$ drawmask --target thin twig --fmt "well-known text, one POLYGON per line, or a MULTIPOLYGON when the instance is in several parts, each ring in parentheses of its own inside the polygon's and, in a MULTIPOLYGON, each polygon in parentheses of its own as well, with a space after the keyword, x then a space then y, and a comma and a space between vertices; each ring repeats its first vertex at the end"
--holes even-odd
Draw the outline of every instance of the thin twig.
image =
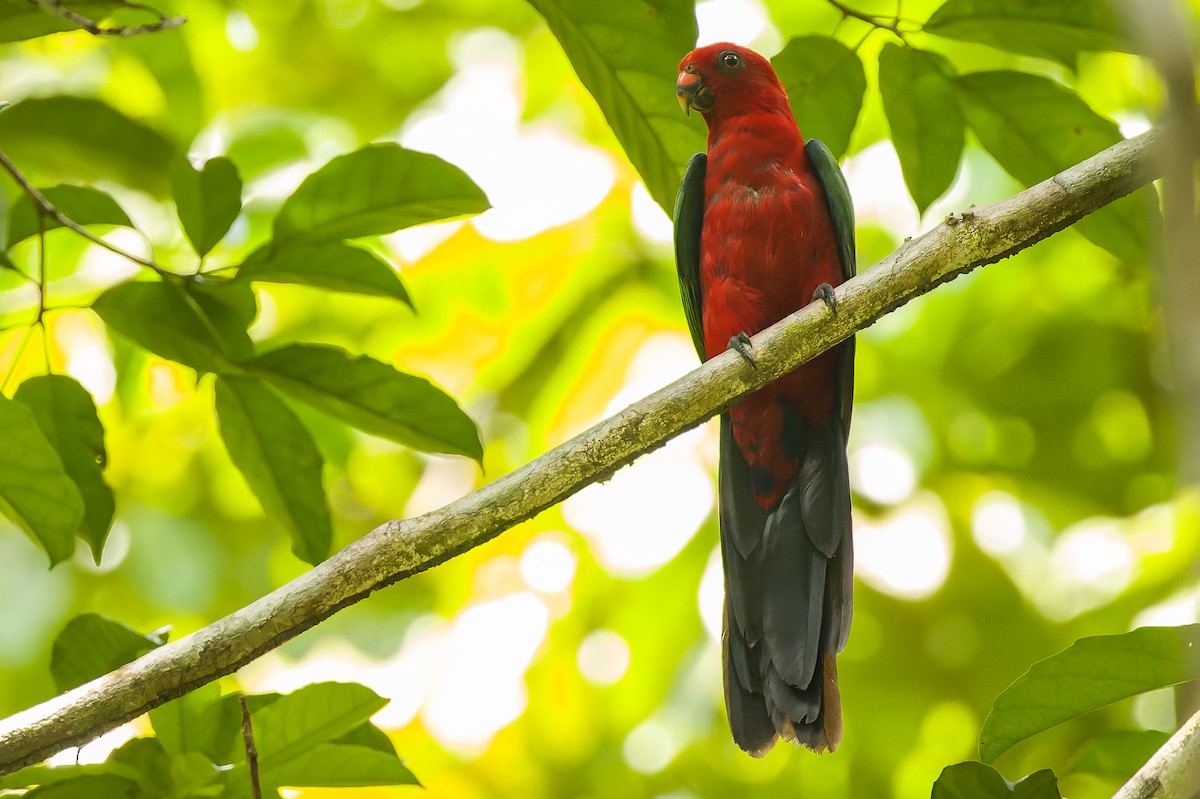
POLYGON ((262 796, 258 768, 258 754, 254 739, 251 718, 248 708, 245 695, 239 695, 238 699, 241 711, 242 719, 241 729, 244 743, 250 784, 251 795, 252 799, 261 799, 262 796))
POLYGON ((838 0, 826 0, 843 14, 843 18, 854 18, 867 23, 879 29, 891 32, 903 41, 906 33, 899 28, 899 7, 892 23, 885 22, 885 18, 867 14, 851 7, 838 0))
POLYGON ((67 8, 58 0, 31 0, 37 6, 46 12, 64 19, 94 35, 101 36, 126 37, 157 32, 178 27, 186 22, 186 18, 177 16, 169 17, 159 10, 142 4, 128 1, 122 3, 123 7, 146 11, 158 17, 158 22, 137 26, 126 26, 104 27, 95 21, 67 8))
POLYGON ((4 152, 0 150, 0 166, 9 173, 34 204, 37 211, 53 218, 60 224, 93 243, 118 255, 154 271, 160 276, 166 278, 178 276, 151 260, 135 255, 112 244, 97 236, 65 215, 56 207, 35 187, 29 181, 4 152))

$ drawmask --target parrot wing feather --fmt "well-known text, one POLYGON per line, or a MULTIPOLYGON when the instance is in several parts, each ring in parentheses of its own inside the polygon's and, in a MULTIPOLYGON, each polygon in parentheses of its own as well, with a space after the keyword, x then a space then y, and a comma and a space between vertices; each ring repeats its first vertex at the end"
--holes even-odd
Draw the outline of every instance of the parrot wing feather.
POLYGON ((701 360, 706 360, 702 324, 700 270, 700 252, 705 203, 704 188, 707 163, 707 155, 700 153, 693 156, 687 166, 676 199, 674 211, 674 234, 676 261, 683 307, 692 339, 701 360))

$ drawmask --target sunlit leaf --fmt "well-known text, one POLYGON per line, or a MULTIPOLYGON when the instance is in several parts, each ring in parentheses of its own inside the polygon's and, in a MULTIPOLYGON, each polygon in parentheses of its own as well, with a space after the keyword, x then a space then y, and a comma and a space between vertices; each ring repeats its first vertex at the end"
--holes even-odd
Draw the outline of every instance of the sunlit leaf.
POLYGON ((102 473, 107 461, 103 430, 92 396, 73 378, 63 375, 45 375, 28 379, 20 385, 13 398, 27 406, 33 414, 39 427, 58 454, 67 474, 77 487, 84 503, 85 511, 77 534, 89 544, 98 564, 113 520, 115 505, 112 489, 105 483, 102 473))
POLYGON ((165 643, 165 637, 158 634, 144 635, 125 625, 97 614, 89 613, 74 617, 58 635, 53 644, 50 670, 61 693, 105 674, 127 663, 165 643))
POLYGON ((332 538, 332 529, 322 482, 323 461, 307 430, 280 398, 256 379, 220 378, 216 385, 216 408, 222 437, 233 461, 259 499, 266 513, 289 532, 294 553, 307 563, 316 564, 328 556, 332 538))
POLYGON ((377 255, 369 250, 342 242, 328 244, 300 245, 285 248, 275 253, 266 247, 251 255, 239 268, 238 277, 245 280, 274 283, 286 283, 306 285, 337 291, 374 296, 389 297, 411 305, 409 297, 395 270, 377 255))
POLYGON ((581 80, 596 101, 628 157, 657 203, 670 215, 686 163, 692 155, 705 149, 704 126, 700 120, 686 118, 678 108, 675 84, 680 60, 695 46, 697 29, 692 0, 606 0, 529 0, 543 16, 581 80))
POLYGON ((947 0, 929 19, 923 27, 926 32, 953 39, 982 43, 1007 51, 1051 59, 1072 67, 1080 51, 1128 50, 1128 44, 1117 23, 1110 3, 1103 0, 966 0, 947 0))
POLYGON ((207 161, 199 171, 185 159, 178 160, 171 170, 171 187, 178 215, 188 239, 201 257, 206 256, 226 234, 241 210, 242 183, 235 164, 227 158, 217 157, 207 161))
POLYGON ((37 423, 34 415, 25 405, 0 395, 0 448, 0 511, 41 545, 49 556, 52 565, 68 558, 74 550, 74 539, 85 512, 84 502, 76 485, 67 473, 59 456, 37 423))
POLYGON ((258 312, 257 300, 251 287, 243 282, 228 280, 199 279, 185 285, 188 295, 211 325, 227 351, 235 358, 247 358, 253 354, 254 347, 248 331, 258 312))
POLYGON ((462 215, 482 212, 490 207, 485 195, 462 170, 434 155, 408 150, 392 143, 380 143, 337 157, 306 178, 280 209, 274 223, 274 246, 327 242, 388 233, 412 226, 462 215))
POLYGON ((169 166, 177 155, 177 147, 161 133, 92 98, 59 96, 22 100, 0 113, 0 148, 26 171, 45 177, 81 182, 109 179, 159 195, 166 191, 169 166))
MULTIPOLYGON (((0 44, 39 37, 53 33, 78 29, 77 25, 63 17, 38 8, 27 0, 0 0, 0 44)), ((68 0, 60 5, 88 19, 100 21, 124 4, 119 0, 86 0, 76 1, 68 0)))
POLYGON ((321 743, 276 767, 267 764, 261 771, 263 780, 271 785, 302 787, 347 787, 419 784, 416 778, 397 756, 364 746, 321 743))
MULTIPOLYGON (((1026 186, 1032 186, 1118 142, 1121 138, 1116 125, 1093 112, 1074 92, 1048 78, 1020 72, 994 71, 963 75, 953 80, 966 118, 982 144, 1006 171, 1026 186)), ((1133 260, 1146 257, 1148 238, 1148 225, 1142 195, 1136 194, 1113 202, 1076 223, 1075 228, 1087 238, 1122 259, 1133 260)))
POLYGON ((893 141, 909 191, 921 213, 950 187, 956 174, 965 143, 965 122, 949 77, 954 68, 940 55, 888 42, 879 55, 879 86, 893 141))
POLYGON ((173 284, 157 282, 125 282, 107 290, 96 299, 92 308, 110 328, 142 347, 163 357, 205 372, 221 372, 227 370, 229 352, 213 324, 201 311, 199 305, 173 284))
POLYGON ((94 777, 111 773, 111 767, 106 764, 70 764, 55 766, 42 765, 42 764, 30 766, 0 777, 0 789, 20 788, 30 786, 46 786, 87 777, 94 777))
POLYGON ((242 364, 250 372, 266 380, 281 390, 359 429, 421 450, 465 455, 478 460, 482 457, 482 447, 476 426, 451 397, 425 379, 398 371, 391 366, 364 356, 355 356, 339 348, 319 345, 294 344, 274 350, 242 364))
POLYGON ((22 795, 23 799, 121 799, 136 795, 138 784, 136 780, 111 773, 102 773, 65 780, 37 788, 22 795))
POLYGON ((332 743, 341 745, 365 747, 395 756, 396 750, 391 740, 385 732, 370 722, 366 722, 336 739, 332 743))
POLYGON ((1082 638, 1065 650, 1035 664, 997 698, 979 736, 981 760, 991 762, 1017 743, 1065 721, 1090 712, 1127 697, 1200 678, 1200 624, 1178 627, 1145 627, 1125 634, 1082 638))
POLYGON ((1014 783, 1007 781, 989 765, 977 762, 965 762, 946 767, 933 786, 931 799, 1061 799, 1056 777, 1053 772, 1047 769, 1037 771, 1014 783))
POLYGON ((218 682, 212 682, 149 711, 149 718, 156 736, 168 753, 200 752, 216 762, 228 749, 220 739, 223 729, 221 713, 224 709, 218 682))
POLYGON ((855 51, 831 37, 815 35, 792 38, 781 52, 772 58, 772 64, 786 90, 791 107, 804 137, 821 139, 838 159, 844 156, 861 109, 866 86, 866 78, 862 62, 855 51))
MULTIPOLYGON (((42 189, 41 193, 58 210, 71 220, 80 225, 100 225, 134 227, 129 217, 111 196, 97 189, 89 187, 65 184, 42 189)), ((37 210, 29 197, 23 196, 9 208, 7 247, 11 247, 28 238, 37 235, 39 230, 37 210)), ((56 218, 46 215, 43 219, 43 231, 63 227, 56 218)))

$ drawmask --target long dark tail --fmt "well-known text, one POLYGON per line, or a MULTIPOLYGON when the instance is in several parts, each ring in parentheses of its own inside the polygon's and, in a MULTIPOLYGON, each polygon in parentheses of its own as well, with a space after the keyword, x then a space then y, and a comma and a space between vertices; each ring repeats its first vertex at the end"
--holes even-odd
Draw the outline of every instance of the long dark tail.
POLYGON ((766 754, 779 736, 817 751, 834 750, 841 741, 841 709, 835 659, 845 646, 850 624, 853 563, 849 487, 845 443, 849 417, 835 412, 827 424, 817 428, 799 425, 788 431, 789 445, 794 442, 801 462, 798 474, 778 505, 764 512, 755 499, 748 464, 735 441, 728 415, 722 415, 719 490, 719 511, 726 594, 723 651, 726 708, 733 736, 740 748, 757 757, 766 754))

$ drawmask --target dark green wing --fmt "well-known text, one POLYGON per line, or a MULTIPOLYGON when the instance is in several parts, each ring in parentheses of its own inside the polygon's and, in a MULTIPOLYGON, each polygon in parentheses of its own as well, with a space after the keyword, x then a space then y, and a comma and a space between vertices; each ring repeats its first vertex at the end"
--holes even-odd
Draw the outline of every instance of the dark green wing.
MULTIPOLYGON (((805 147, 811 165, 825 193, 834 231, 838 241, 843 280, 848 280, 856 274, 855 225, 853 205, 847 184, 836 159, 831 152, 821 141, 814 139, 808 141, 805 147)), ((839 396, 838 403, 843 426, 843 437, 848 438, 852 412, 853 378, 853 368, 855 341, 853 336, 838 348, 840 353, 837 374, 839 396)))
POLYGON ((680 290, 685 314, 692 339, 701 360, 706 360, 702 324, 700 273, 700 251, 704 212, 704 187, 707 157, 701 152, 692 157, 687 166, 676 198, 674 210, 674 228, 675 250, 680 290))
POLYGON ((807 141, 805 149, 812 167, 825 193, 835 233, 838 240, 843 276, 844 281, 856 275, 855 234, 855 223, 853 206, 847 184, 836 159, 824 143, 815 139, 807 141))

